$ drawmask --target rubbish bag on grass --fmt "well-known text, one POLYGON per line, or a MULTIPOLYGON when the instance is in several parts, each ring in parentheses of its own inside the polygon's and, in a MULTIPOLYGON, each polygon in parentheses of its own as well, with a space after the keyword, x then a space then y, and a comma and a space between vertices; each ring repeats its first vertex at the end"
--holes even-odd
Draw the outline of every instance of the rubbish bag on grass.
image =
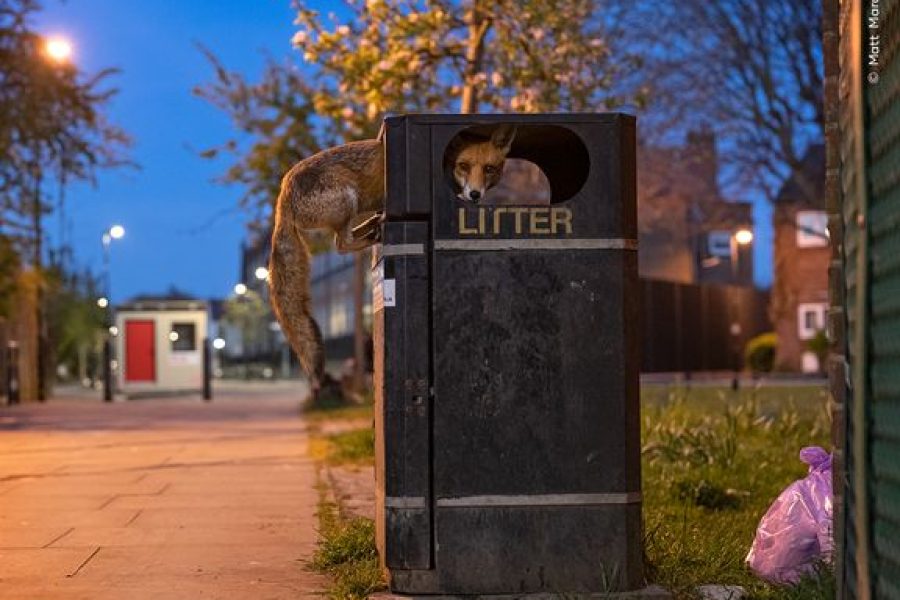
POLYGON ((820 447, 806 447, 801 450, 800 459, 809 466, 809 473, 805 478, 795 481, 781 493, 760 521, 753 544, 746 559, 748 565, 758 576, 775 583, 796 583, 804 573, 811 572, 818 562, 831 562, 833 548, 832 527, 832 459, 830 454, 820 447))

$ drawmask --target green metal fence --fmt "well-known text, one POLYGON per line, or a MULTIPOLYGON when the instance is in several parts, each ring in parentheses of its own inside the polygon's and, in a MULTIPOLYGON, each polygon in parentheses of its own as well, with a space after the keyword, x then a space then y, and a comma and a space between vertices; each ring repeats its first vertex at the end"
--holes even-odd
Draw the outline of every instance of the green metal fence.
POLYGON ((847 401, 844 455, 846 466, 846 491, 838 539, 843 541, 839 580, 843 598, 900 599, 900 0, 856 0, 841 2, 840 144, 844 234, 843 260, 850 387, 847 401))

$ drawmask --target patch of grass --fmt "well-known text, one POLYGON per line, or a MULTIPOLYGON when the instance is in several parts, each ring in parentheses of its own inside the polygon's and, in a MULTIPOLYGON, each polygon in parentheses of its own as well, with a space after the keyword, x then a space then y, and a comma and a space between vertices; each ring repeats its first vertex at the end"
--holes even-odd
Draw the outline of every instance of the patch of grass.
POLYGON ((370 427, 330 435, 325 438, 330 447, 326 459, 332 464, 348 464, 371 463, 374 459, 374 429, 370 427))
POLYGON ((373 419, 373 406, 369 404, 367 405, 358 405, 337 407, 329 409, 317 409, 304 412, 304 420, 311 423, 318 423, 331 420, 369 420, 373 419))
POLYGON ((328 592, 330 598, 346 600, 364 599, 374 592, 385 589, 383 575, 379 566, 375 540, 374 521, 361 517, 346 519, 340 516, 336 506, 323 498, 319 505, 320 537, 319 544, 310 566, 315 570, 329 575, 332 579, 333 583, 328 592))
POLYGON ((833 578, 824 570, 793 587, 772 586, 762 581, 743 565, 760 519, 774 499, 791 482, 805 476, 807 468, 797 457, 802 446, 819 445, 829 449, 830 421, 822 388, 753 388, 736 394, 720 388, 678 388, 642 390, 645 397, 642 426, 645 539, 649 578, 671 590, 679 598, 696 598, 696 587, 706 584, 742 585, 753 598, 769 600, 825 600, 834 596, 833 578))
POLYGON ((311 457, 317 460, 326 462, 330 465, 351 465, 372 464, 374 460, 374 430, 370 427, 367 428, 355 429, 325 436, 316 434, 309 437, 308 451, 311 457))
POLYGON ((303 410, 303 417, 305 421, 312 423, 319 423, 323 421, 334 420, 360 420, 364 419, 371 420, 373 417, 373 405, 370 400, 362 404, 347 405, 346 403, 340 404, 327 404, 320 406, 311 407, 303 410))

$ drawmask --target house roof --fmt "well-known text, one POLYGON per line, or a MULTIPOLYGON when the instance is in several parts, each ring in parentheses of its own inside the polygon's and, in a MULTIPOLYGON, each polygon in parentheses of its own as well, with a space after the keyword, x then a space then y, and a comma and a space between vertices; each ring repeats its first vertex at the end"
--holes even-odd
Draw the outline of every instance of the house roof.
POLYGON ((165 294, 144 294, 136 296, 115 307, 118 312, 133 311, 141 311, 202 310, 207 310, 207 302, 176 289, 172 288, 165 294))
POLYGON ((807 150, 801 162, 800 170, 794 170, 784 183, 775 198, 775 203, 781 204, 794 203, 824 209, 825 162, 825 148, 823 144, 813 144, 807 150))

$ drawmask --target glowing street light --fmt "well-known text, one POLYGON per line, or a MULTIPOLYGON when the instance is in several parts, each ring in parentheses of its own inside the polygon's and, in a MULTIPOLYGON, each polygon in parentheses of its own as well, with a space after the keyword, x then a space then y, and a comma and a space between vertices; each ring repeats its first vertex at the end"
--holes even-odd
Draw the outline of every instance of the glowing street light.
POLYGON ((97 299, 97 303, 98 307, 103 308, 107 308, 109 304, 109 300, 105 297, 101 297, 97 299))
POLYGON ((241 296, 247 293, 248 289, 246 285, 242 283, 239 283, 234 286, 234 290, 235 294, 241 296))
POLYGON ((269 272, 267 268, 263 267, 258 267, 255 271, 255 277, 259 280, 265 280, 268 278, 269 272))
POLYGON ((49 58, 58 63, 68 62, 71 57, 73 49, 72 44, 66 39, 58 36, 54 36, 47 39, 44 45, 44 51, 49 58))
POLYGON ((222 338, 217 338, 213 340, 212 344, 215 349, 219 350, 223 349, 226 345, 226 341, 222 338))
POLYGON ((171 342, 175 342, 179 340, 179 335, 177 331, 171 331, 168 335, 168 337, 171 342))
POLYGON ((751 243, 754 239, 754 235, 752 231, 748 229, 738 229, 734 234, 734 238, 736 242, 740 245, 747 245, 751 243))
POLYGON ((118 224, 111 226, 108 233, 112 239, 121 239, 125 234, 125 230, 123 226, 118 224))

